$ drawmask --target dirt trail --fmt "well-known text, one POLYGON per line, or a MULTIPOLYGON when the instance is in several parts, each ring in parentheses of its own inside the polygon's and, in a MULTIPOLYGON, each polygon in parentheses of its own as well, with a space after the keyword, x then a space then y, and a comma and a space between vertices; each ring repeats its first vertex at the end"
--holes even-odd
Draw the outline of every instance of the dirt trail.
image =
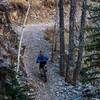
POLYGON ((48 27, 53 26, 52 22, 51 24, 34 24, 34 25, 29 25, 25 27, 25 31, 24 32, 23 44, 25 44, 26 45, 25 54, 24 54, 24 64, 25 64, 26 70, 27 71, 29 77, 32 81, 35 87, 36 87, 36 91, 35 92, 36 92, 36 100, 75 100, 76 99, 76 100, 83 100, 78 97, 80 97, 79 94, 76 90, 74 92, 72 90, 73 87, 72 86, 68 86, 66 84, 64 81, 63 77, 59 76, 58 71, 59 68, 58 68, 58 65, 57 64, 52 64, 50 62, 48 62, 48 82, 46 83, 43 82, 40 78, 39 76, 39 73, 38 73, 38 66, 35 61, 36 60, 36 57, 39 51, 41 48, 45 50, 45 52, 49 53, 50 52, 49 50, 50 50, 50 44, 48 43, 48 41, 44 40, 44 34, 43 33, 44 30, 46 30, 48 27), (72 98, 75 97, 75 99, 72 98), (76 99, 76 98, 79 98, 79 99, 76 99))
POLYGON ((44 84, 42 81, 41 79, 40 81, 38 70, 38 66, 35 62, 36 57, 40 49, 44 49, 48 54, 49 50, 49 43, 45 40, 44 40, 43 36, 44 38, 43 34, 43 30, 47 29, 45 28, 52 26, 49 24, 37 24, 30 26, 26 26, 24 34, 23 42, 26 46, 26 48, 24 56, 24 61, 28 75, 30 76, 28 77, 31 77, 36 84, 37 86, 37 100, 53 100, 52 97, 52 96, 48 88, 48 83, 44 84))

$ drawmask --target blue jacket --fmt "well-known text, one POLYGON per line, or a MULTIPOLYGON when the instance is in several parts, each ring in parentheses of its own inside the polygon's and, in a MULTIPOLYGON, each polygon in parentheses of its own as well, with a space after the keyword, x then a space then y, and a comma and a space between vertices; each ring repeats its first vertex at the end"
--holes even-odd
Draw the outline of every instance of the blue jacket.
POLYGON ((39 62, 46 61, 47 63, 48 59, 48 56, 46 55, 38 55, 37 60, 36 58, 36 63, 41 63, 39 62))

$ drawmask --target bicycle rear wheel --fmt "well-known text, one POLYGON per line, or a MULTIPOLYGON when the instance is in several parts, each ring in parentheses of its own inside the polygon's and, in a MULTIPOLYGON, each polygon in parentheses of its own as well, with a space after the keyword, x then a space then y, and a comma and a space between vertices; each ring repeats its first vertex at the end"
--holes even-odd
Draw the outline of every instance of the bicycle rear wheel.
POLYGON ((47 72, 45 68, 43 68, 43 78, 44 82, 47 82, 47 73, 45 72, 47 72))

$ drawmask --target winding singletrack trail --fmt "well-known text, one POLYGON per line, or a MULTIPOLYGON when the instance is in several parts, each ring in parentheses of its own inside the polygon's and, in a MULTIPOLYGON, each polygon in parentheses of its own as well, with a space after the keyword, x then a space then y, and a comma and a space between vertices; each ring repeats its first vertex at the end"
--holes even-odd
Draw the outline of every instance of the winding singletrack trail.
POLYGON ((53 64, 49 62, 48 63, 48 82, 46 83, 44 83, 41 79, 39 75, 38 66, 38 64, 36 64, 36 57, 40 49, 44 49, 46 53, 47 51, 48 55, 50 51, 50 46, 49 42, 44 39, 44 33, 43 31, 47 29, 49 27, 53 26, 53 24, 51 23, 49 24, 41 24, 27 25, 25 28, 24 34, 23 43, 26 47, 24 55, 24 61, 23 59, 25 66, 26 70, 28 74, 29 79, 34 83, 32 83, 36 88, 36 100, 83 100, 81 99, 72 99, 73 95, 75 98, 79 98, 79 94, 77 94, 77 91, 71 91, 73 87, 71 86, 67 86, 65 82, 64 83, 64 78, 59 75, 58 72, 59 69, 57 64, 53 64))

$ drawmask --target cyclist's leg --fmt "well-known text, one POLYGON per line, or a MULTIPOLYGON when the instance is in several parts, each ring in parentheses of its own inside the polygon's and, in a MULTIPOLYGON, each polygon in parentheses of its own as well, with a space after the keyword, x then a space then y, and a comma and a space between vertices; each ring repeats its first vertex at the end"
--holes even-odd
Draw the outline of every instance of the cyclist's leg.
POLYGON ((47 72, 47 65, 46 67, 47 62, 45 60, 43 63, 44 70, 47 72))
POLYGON ((47 82, 47 76, 46 71, 47 73, 46 69, 47 71, 45 64, 43 64, 43 70, 44 82, 47 82))
POLYGON ((43 64, 41 62, 39 66, 40 75, 43 76, 43 64))

